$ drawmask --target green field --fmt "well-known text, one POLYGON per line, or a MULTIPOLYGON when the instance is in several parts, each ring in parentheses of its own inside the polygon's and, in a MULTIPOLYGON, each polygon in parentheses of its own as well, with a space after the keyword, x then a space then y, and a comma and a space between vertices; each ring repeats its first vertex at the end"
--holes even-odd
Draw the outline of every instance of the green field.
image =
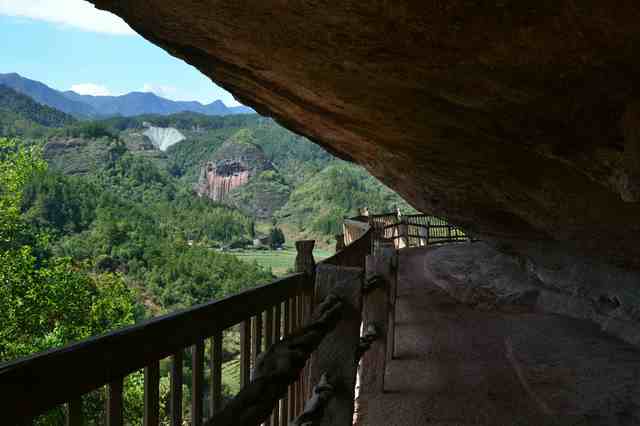
MULTIPOLYGON (((249 262, 254 262, 267 269, 271 269, 272 273, 277 276, 281 276, 285 275, 294 268, 296 254, 296 250, 292 248, 286 248, 282 250, 252 250, 234 251, 232 254, 244 261, 249 262)), ((317 262, 334 254, 332 251, 317 249, 314 252, 314 257, 317 262)))

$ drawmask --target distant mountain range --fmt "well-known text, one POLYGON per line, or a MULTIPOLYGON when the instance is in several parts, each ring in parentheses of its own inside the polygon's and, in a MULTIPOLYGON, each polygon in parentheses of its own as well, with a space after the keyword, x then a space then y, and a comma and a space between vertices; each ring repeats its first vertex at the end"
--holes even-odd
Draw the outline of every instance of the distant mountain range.
POLYGON ((18 92, 30 97, 38 103, 52 107, 79 118, 98 118, 114 116, 132 116, 146 114, 154 114, 167 115, 185 111, 195 112, 208 115, 223 115, 253 113, 252 109, 244 106, 228 107, 220 100, 204 105, 199 102, 172 101, 147 92, 133 92, 119 96, 101 96, 81 95, 72 91, 57 91, 40 82, 23 77, 16 73, 0 74, 0 85, 4 85, 18 92))

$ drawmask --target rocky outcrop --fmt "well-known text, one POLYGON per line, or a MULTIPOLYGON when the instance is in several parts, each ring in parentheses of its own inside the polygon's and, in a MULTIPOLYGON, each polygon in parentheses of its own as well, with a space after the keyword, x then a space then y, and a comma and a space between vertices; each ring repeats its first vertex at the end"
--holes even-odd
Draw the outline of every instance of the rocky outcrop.
POLYGON ((637 275, 633 272, 584 260, 579 261, 574 257, 548 251, 530 252, 528 256, 501 251, 487 243, 477 242, 441 246, 425 251, 424 270, 427 280, 437 285, 459 301, 483 310, 527 311, 551 313, 591 322, 597 325, 604 331, 640 348, 640 288, 637 275))
POLYGON ((216 151, 212 160, 204 163, 201 169, 199 180, 195 187, 195 191, 199 196, 208 198, 217 202, 225 202, 230 192, 235 189, 247 184, 250 180, 266 170, 272 170, 273 166, 259 146, 247 140, 250 136, 247 131, 241 131, 225 143, 216 151))

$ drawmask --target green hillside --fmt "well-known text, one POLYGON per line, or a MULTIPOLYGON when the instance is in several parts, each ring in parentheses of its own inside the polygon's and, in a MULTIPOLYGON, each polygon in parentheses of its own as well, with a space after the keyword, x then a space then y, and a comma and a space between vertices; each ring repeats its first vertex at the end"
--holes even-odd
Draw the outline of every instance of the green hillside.
POLYGON ((371 212, 384 212, 393 211, 396 206, 405 211, 412 211, 411 207, 396 194, 367 173, 362 167, 342 161, 334 161, 328 166, 305 181, 294 190, 285 206, 276 213, 279 222, 293 224, 301 231, 309 231, 321 235, 333 235, 341 232, 341 225, 344 217, 358 215, 358 209, 367 206, 371 212))
POLYGON ((74 123, 75 119, 71 116, 55 109, 38 103, 33 100, 29 97, 15 91, 6 86, 0 84, 0 135, 16 135, 39 136, 46 132, 45 127, 59 128, 74 123))

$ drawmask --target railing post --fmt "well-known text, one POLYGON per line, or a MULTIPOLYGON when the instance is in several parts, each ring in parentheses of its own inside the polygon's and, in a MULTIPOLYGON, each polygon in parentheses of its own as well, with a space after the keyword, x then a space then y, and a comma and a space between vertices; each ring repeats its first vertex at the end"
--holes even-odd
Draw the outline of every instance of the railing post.
POLYGON ((335 236, 336 242, 335 251, 338 252, 344 249, 345 247, 345 241, 344 234, 336 234, 335 236))
POLYGON ((211 347, 210 370, 211 377, 210 388, 210 415, 212 416, 216 414, 220 411, 222 403, 222 373, 221 375, 222 356, 223 331, 217 331, 211 339, 211 347))
POLYGON ((315 240, 300 240, 295 243, 297 253, 295 261, 295 272, 302 272, 308 274, 311 279, 315 272, 315 261, 313 257, 313 251, 315 244, 315 240))
POLYGON ((339 323, 324 339, 313 356, 310 366, 310 375, 309 379, 311 383, 318 383, 325 372, 331 384, 340 391, 329 401, 326 411, 332 414, 324 417, 319 426, 351 424, 353 420, 354 394, 357 370, 356 355, 359 342, 362 302, 362 268, 344 267, 327 264, 321 264, 317 266, 315 305, 331 293, 339 297, 344 306, 339 323))
POLYGON ((192 371, 191 408, 192 426, 201 426, 203 422, 203 391, 204 369, 204 341, 199 339, 193 347, 192 345, 192 371))
POLYGON ((143 422, 144 426, 157 426, 159 423, 159 405, 160 397, 159 393, 160 373, 160 365, 158 360, 145 367, 144 374, 144 413, 143 422))
POLYGON ((106 426, 123 426, 123 378, 119 378, 111 382, 107 387, 106 412, 106 426))
POLYGON ((394 308, 393 303, 395 288, 394 282, 395 280, 394 265, 396 250, 391 244, 386 244, 380 249, 378 254, 366 257, 364 297, 363 298, 363 320, 364 330, 374 327, 380 338, 373 342, 369 350, 362 357, 360 374, 361 380, 361 392, 379 393, 384 392, 384 380, 386 364, 391 357, 393 352, 394 316, 394 308))
POLYGON ((67 407, 67 419, 66 426, 80 426, 83 424, 82 405, 83 407, 82 397, 78 397, 68 402, 67 407))
MULTIPOLYGON (((300 328, 306 325, 309 315, 313 308, 312 295, 314 291, 316 263, 313 257, 313 251, 315 244, 315 240, 302 240, 296 242, 296 247, 297 253, 295 265, 295 271, 305 273, 309 289, 305 289, 304 293, 293 299, 297 301, 295 314, 296 322, 295 327, 300 328)), ((293 414, 289 420, 291 420, 299 414, 302 410, 306 393, 305 387, 308 382, 308 369, 305 367, 301 373, 299 379, 293 387, 295 394, 293 400, 294 405, 290 408, 293 414)))
POLYGON ((182 395, 183 373, 183 350, 179 350, 173 355, 171 371, 170 387, 171 387, 170 407, 171 413, 171 426, 182 426, 182 395))

